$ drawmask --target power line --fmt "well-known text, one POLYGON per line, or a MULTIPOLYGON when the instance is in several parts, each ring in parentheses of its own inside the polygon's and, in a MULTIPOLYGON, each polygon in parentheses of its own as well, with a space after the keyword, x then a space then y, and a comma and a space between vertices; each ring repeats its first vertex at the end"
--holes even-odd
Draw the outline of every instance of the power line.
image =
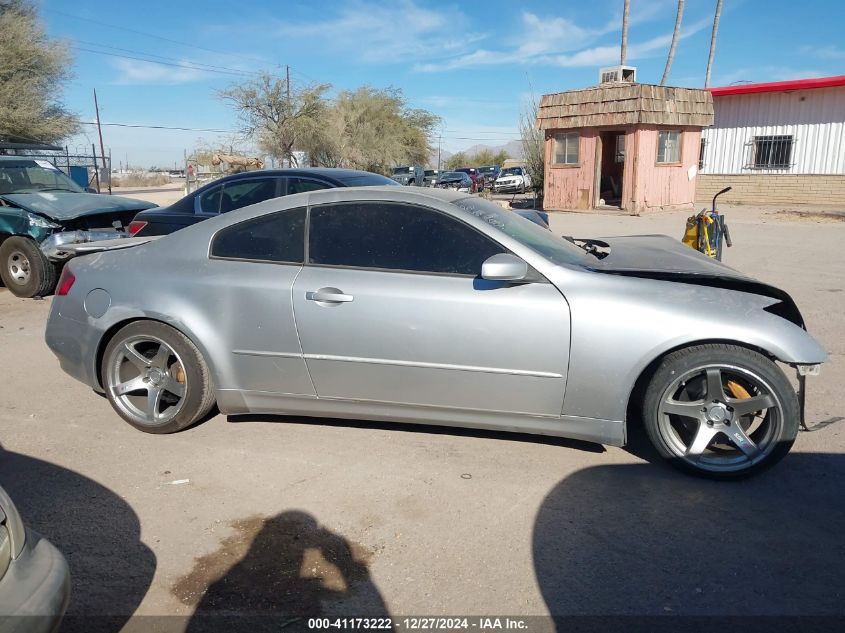
MULTIPOLYGON (((193 61, 194 60, 180 60, 175 58, 129 49, 102 44, 95 42, 89 42, 81 40, 75 40, 73 45, 79 44, 83 44, 87 46, 92 46, 135 54, 166 61, 173 62, 181 66, 188 64, 197 67, 202 67, 211 70, 216 70, 242 74, 260 74, 253 71, 251 71, 207 64, 193 61)), ((90 52, 95 52, 88 49, 81 49, 90 52)), ((144 61, 154 61, 152 59, 144 61)), ((103 54, 109 54, 104 51, 103 54)))
POLYGON ((93 19, 71 14, 57 9, 46 8, 45 11, 66 17, 132 33, 187 47, 193 48, 207 52, 233 57, 239 57, 256 61, 266 62, 266 60, 258 57, 223 51, 208 48, 164 37, 159 35, 122 26, 108 23, 93 19))
MULTIPOLYGON (((176 126, 153 125, 118 123, 110 123, 103 122, 102 125, 103 126, 142 129, 154 129, 180 131, 202 132, 223 133, 238 133, 238 130, 226 129, 200 128, 195 128, 176 126)), ((77 122, 82 125, 90 125, 97 126, 96 122, 82 121, 77 122)))
POLYGON ((243 71, 231 71, 215 70, 211 68, 205 68, 192 65, 186 62, 175 63, 139 57, 101 51, 78 46, 73 46, 77 50, 97 54, 120 58, 140 61, 167 66, 191 70, 235 76, 245 76, 247 73, 243 71))

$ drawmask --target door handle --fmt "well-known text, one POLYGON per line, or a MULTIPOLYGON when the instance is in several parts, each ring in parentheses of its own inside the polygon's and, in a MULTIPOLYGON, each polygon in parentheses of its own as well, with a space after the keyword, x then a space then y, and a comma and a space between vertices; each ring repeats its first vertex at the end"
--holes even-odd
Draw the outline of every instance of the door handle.
POLYGON ((324 287, 314 291, 310 291, 306 292, 306 299, 310 301, 329 303, 339 303, 352 302, 355 298, 351 295, 345 294, 339 289, 332 287, 324 287))

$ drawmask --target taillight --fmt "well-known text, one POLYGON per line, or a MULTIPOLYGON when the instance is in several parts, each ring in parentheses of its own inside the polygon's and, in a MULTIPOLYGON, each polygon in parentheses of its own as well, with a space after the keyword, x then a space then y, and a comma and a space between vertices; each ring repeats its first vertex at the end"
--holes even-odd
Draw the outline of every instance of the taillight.
POLYGON ((128 230, 129 235, 134 236, 142 229, 147 225, 147 221, 132 221, 128 226, 127 230, 128 230))
POLYGON ((63 296, 67 295, 74 283, 76 278, 67 265, 63 269, 57 285, 56 296, 63 296))

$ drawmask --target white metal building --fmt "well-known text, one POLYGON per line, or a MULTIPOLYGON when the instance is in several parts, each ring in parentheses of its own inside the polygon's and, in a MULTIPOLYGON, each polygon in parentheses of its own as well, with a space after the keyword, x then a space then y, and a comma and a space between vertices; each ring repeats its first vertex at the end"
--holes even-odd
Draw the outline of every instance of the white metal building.
POLYGON ((734 189, 720 200, 751 204, 845 204, 845 76, 758 84, 749 84, 709 89, 713 96, 715 117, 713 126, 704 130, 701 142, 697 198, 703 200, 727 185, 734 189))

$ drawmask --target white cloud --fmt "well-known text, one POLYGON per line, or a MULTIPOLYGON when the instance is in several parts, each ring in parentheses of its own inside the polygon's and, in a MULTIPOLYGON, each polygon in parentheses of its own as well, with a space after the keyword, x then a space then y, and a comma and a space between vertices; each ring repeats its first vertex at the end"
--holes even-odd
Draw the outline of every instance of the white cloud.
POLYGON ((210 73, 194 67, 188 62, 182 61, 179 66, 168 66, 151 62, 125 59, 112 60, 112 64, 121 74, 113 83, 121 85, 151 84, 158 85, 172 85, 204 80, 209 78, 210 73))
MULTIPOLYGON (((619 63, 619 44, 583 47, 606 34, 606 29, 591 30, 582 28, 563 18, 544 19, 525 11, 522 17, 523 28, 519 39, 524 43, 507 50, 497 50, 479 49, 467 54, 453 57, 440 62, 430 62, 416 65, 415 70, 422 72, 434 72, 489 65, 510 64, 526 64, 565 67, 589 67, 619 63)), ((642 42, 630 44, 628 48, 628 62, 650 56, 657 51, 667 50, 671 40, 671 32, 642 42)), ((682 28, 681 39, 685 39, 711 25, 709 17, 682 28)))
POLYGON ((805 46, 801 48, 801 52, 821 59, 830 60, 845 60, 845 49, 842 49, 835 45, 827 45, 823 46, 805 46))
POLYGON ((459 53, 484 38, 483 34, 470 31, 471 21, 460 9, 458 5, 453 6, 437 4, 436 8, 430 9, 418 5, 412 0, 403 0, 389 5, 359 0, 341 8, 337 16, 321 22, 285 23, 279 27, 278 34, 286 37, 303 39, 312 44, 339 49, 369 63, 400 63, 411 60, 459 53))

